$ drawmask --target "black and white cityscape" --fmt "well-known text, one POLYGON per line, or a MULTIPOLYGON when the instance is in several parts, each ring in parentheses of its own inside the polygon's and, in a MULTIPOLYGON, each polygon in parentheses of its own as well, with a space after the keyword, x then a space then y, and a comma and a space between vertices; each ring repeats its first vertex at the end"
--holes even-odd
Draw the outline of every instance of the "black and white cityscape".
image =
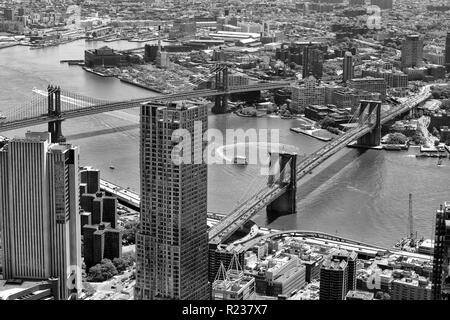
MULTIPOLYGON (((245 314, 264 315, 272 300, 449 300, 450 288, 450 4, 449 0, 147 0, 0 0, 0 300, 233 300, 234 308, 245 302, 245 314)), ((238 314, 232 309, 198 308, 190 304, 183 308, 182 315, 238 314)))

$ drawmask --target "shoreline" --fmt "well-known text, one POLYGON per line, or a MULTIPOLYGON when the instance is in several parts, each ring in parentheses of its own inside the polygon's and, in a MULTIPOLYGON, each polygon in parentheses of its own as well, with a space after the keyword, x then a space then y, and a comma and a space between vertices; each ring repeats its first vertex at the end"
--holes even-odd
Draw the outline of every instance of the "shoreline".
POLYGON ((332 138, 328 138, 324 137, 316 136, 309 132, 301 129, 299 128, 290 128, 290 131, 292 131, 296 133, 303 134, 313 138, 315 138, 321 141, 328 142, 332 140, 332 138))
POLYGON ((127 79, 120 76, 115 77, 120 80, 122 82, 139 87, 143 89, 145 89, 156 93, 163 94, 165 93, 160 90, 146 85, 145 84, 137 83, 127 79))

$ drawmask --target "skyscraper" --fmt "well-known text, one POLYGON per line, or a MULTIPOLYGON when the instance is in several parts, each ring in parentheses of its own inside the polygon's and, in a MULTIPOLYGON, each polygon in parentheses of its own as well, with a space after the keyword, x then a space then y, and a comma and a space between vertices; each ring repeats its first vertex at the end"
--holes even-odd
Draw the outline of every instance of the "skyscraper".
POLYGON ((24 139, 13 139, 0 150, 0 218, 4 253, 3 274, 5 279, 45 280, 52 278, 59 278, 60 295, 62 299, 67 299, 73 293, 78 295, 81 291, 81 258, 79 200, 78 148, 67 144, 52 144, 50 134, 46 132, 42 133, 28 132, 24 139))
POLYGON ((343 68, 343 81, 346 82, 353 79, 355 77, 354 76, 353 55, 349 52, 346 52, 344 57, 343 68))
POLYGON ((401 61, 401 66, 403 70, 405 68, 421 66, 423 62, 423 46, 424 48, 423 39, 418 35, 408 35, 402 44, 401 61))
POLYGON ((440 299, 448 300, 450 296, 450 274, 449 270, 450 260, 450 202, 446 202, 436 211, 435 232, 433 259, 433 267, 432 280, 433 284, 432 289, 432 299, 437 300, 442 300, 440 299))
POLYGON ((348 264, 346 260, 333 259, 329 256, 323 263, 321 267, 320 274, 320 300, 344 300, 348 291, 348 264))
POLYGON ((312 74, 316 79, 321 79, 323 74, 323 66, 324 56, 322 50, 318 46, 314 45, 307 45, 303 50, 303 79, 305 79, 312 74))
POLYGON ((207 128, 207 107, 182 102, 163 104, 146 104, 141 107, 141 145, 140 158, 141 180, 141 206, 140 225, 136 238, 136 254, 137 252, 135 299, 192 299, 197 300, 209 298, 208 277, 207 193, 207 165, 201 161, 203 146, 202 137, 207 128), (172 154, 182 141, 187 143, 187 137, 181 138, 172 134, 178 129, 188 132, 193 143, 182 150, 184 156, 191 155, 192 162, 176 163, 172 154))
POLYGON ((446 39, 445 52, 445 64, 447 68, 447 72, 448 70, 450 73, 450 32, 448 32, 447 35, 446 39))

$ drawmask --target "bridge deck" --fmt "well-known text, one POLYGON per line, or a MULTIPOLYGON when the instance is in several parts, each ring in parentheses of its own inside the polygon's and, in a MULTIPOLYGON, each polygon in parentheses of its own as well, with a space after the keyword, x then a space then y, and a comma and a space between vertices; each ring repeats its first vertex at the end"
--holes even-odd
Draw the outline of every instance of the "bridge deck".
MULTIPOLYGON (((209 234, 210 243, 218 244, 224 241, 244 223, 250 219, 261 210, 261 208, 274 200, 282 194, 284 190, 279 188, 267 188, 260 193, 264 198, 258 195, 250 199, 243 203, 228 216, 210 229, 209 234)), ((300 180, 312 170, 353 141, 372 131, 373 125, 367 124, 355 128, 347 132, 343 135, 325 145, 324 147, 309 156, 297 165, 297 180, 300 180)), ((426 100, 432 95, 429 92, 429 86, 426 86, 420 93, 403 104, 381 115, 381 124, 385 123, 426 100)))
MULTIPOLYGON (((276 89, 291 86, 291 82, 269 82, 265 83, 260 83, 237 87, 231 87, 226 91, 211 89, 191 90, 193 91, 169 94, 153 97, 125 100, 125 101, 101 103, 92 103, 92 100, 84 101, 85 96, 77 95, 80 106, 76 107, 77 103, 77 99, 67 98, 65 102, 71 105, 69 110, 61 109, 61 115, 57 117, 51 116, 46 113, 45 107, 40 111, 36 111, 33 113, 30 109, 30 115, 24 115, 23 118, 10 120, 8 119, 0 119, 0 130, 5 131, 43 124, 60 119, 68 119, 86 116, 101 113, 139 107, 143 103, 155 101, 168 101, 185 100, 203 97, 210 97, 246 92, 276 89)), ((38 93, 46 97, 47 92, 43 91, 38 93)))

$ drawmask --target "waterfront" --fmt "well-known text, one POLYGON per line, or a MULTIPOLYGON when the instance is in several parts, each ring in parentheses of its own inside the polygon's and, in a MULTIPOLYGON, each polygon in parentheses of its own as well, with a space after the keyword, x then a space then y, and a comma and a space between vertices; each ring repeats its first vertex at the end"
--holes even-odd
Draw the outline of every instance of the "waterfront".
MULTIPOLYGON (((444 201, 450 199, 449 174, 450 161, 446 161, 439 167, 436 159, 416 159, 413 154, 418 150, 403 152, 367 151, 360 155, 361 151, 349 149, 339 153, 342 157, 320 174, 316 172, 303 184, 298 187, 298 215, 281 217, 269 226, 278 229, 293 229, 314 230, 337 234, 341 236, 385 246, 392 246, 401 235, 406 235, 407 225, 408 194, 412 192, 414 199, 414 225, 420 236, 431 237, 435 209, 444 201)), ((18 46, 0 50, 0 112, 3 112, 13 104, 28 101, 33 87, 44 88, 50 82, 69 90, 97 98, 115 100, 151 96, 155 93, 125 84, 114 78, 103 78, 86 72, 79 67, 58 63, 64 59, 82 59, 84 49, 107 45, 117 49, 127 49, 144 44, 121 41, 111 43, 95 42, 86 42, 82 40, 60 46, 34 50, 18 46)), ((63 131, 69 142, 81 146, 81 164, 95 166, 102 170, 102 178, 137 191, 139 187, 139 174, 138 155, 139 149, 138 110, 127 110, 66 121, 63 126, 63 131), (116 170, 108 169, 113 164, 116 170)), ((251 196, 266 178, 257 176, 259 169, 253 166, 214 165, 209 167, 208 209, 212 212, 228 212, 241 200, 251 196)), ((280 128, 280 142, 297 146, 301 153, 311 153, 324 144, 316 139, 290 132, 289 128, 299 126, 298 120, 283 120, 276 118, 243 118, 230 114, 209 117, 209 127, 224 130, 228 128, 280 128)), ((23 136, 25 129, 1 134, 11 136, 23 136)), ((257 223, 265 224, 264 215, 256 218, 257 223)))

